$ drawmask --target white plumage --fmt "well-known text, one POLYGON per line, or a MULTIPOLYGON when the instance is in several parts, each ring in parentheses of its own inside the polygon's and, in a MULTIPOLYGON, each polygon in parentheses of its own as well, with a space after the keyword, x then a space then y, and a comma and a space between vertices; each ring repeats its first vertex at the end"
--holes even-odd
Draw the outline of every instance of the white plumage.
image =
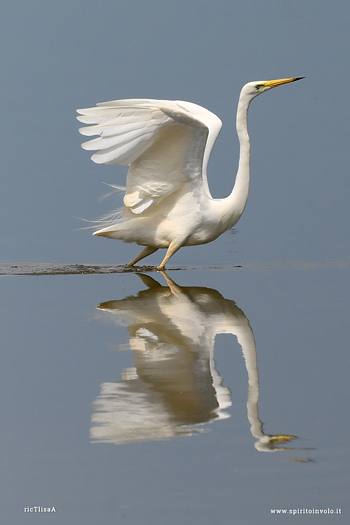
POLYGON ((92 108, 78 110, 78 120, 88 126, 79 130, 83 136, 99 136, 82 144, 83 149, 96 151, 91 158, 96 163, 129 165, 124 202, 123 218, 108 221, 94 234, 136 243, 145 246, 140 255, 128 264, 132 265, 160 248, 167 248, 167 253, 159 268, 163 268, 168 260, 180 247, 208 243, 230 228, 239 220, 248 199, 250 146, 246 123, 249 104, 255 96, 277 85, 298 80, 294 78, 274 81, 248 83, 242 90, 237 113, 237 130, 241 148, 239 167, 234 187, 230 196, 224 199, 212 199, 207 180, 207 167, 211 151, 222 126, 220 119, 205 108, 189 102, 142 99, 120 100, 102 103, 92 108))

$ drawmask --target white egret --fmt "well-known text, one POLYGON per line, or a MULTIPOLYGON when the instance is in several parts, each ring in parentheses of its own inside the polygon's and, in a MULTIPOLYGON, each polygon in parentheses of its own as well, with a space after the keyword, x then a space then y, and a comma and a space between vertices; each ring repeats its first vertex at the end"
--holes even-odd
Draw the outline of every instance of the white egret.
POLYGON ((222 125, 221 120, 207 109, 189 102, 142 99, 120 100, 102 103, 92 108, 78 110, 80 122, 90 125, 79 130, 83 136, 99 136, 82 144, 83 149, 98 151, 90 157, 97 163, 129 165, 125 190, 123 216, 118 218, 116 214, 108 216, 102 222, 103 227, 93 234, 145 246, 140 254, 130 262, 130 266, 161 248, 166 248, 167 252, 158 269, 162 269, 172 255, 182 247, 205 244, 214 240, 237 223, 243 212, 248 198, 250 174, 250 143, 247 127, 247 115, 250 102, 257 96, 277 86, 298 80, 304 77, 251 82, 243 86, 238 103, 236 125, 240 148, 238 170, 233 190, 228 197, 221 199, 212 199, 207 180, 207 168, 209 157, 222 125))

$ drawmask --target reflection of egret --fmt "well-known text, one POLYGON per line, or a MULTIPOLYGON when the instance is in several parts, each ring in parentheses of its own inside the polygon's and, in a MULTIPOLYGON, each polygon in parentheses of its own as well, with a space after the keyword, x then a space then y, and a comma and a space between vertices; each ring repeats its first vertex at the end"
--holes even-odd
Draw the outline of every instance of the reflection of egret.
POLYGON ((127 178, 123 217, 119 219, 113 214, 102 220, 102 227, 94 234, 122 240, 128 243, 134 242, 145 247, 137 257, 128 264, 132 265, 161 248, 167 248, 167 254, 158 268, 163 268, 171 256, 183 246, 205 244, 214 240, 237 223, 243 212, 248 198, 249 180, 250 143, 247 128, 247 114, 250 103, 257 96, 277 86, 298 80, 299 77, 279 80, 252 82, 245 85, 241 92, 237 110, 237 130, 240 146, 239 166, 233 190, 226 199, 213 199, 210 193, 207 180, 207 167, 211 151, 222 125, 218 117, 204 108, 190 102, 140 99, 112 101, 100 104, 96 107, 80 110, 78 120, 91 126, 79 129, 82 135, 98 137, 83 144, 85 150, 99 150, 91 158, 97 163, 130 165, 127 178))
POLYGON ((257 407, 259 382, 254 335, 246 317, 233 301, 225 299, 215 290, 202 287, 179 287, 164 273, 168 286, 162 286, 149 276, 139 275, 148 289, 140 292, 137 297, 128 297, 123 300, 104 302, 97 308, 109 313, 119 322, 123 317, 128 326, 135 367, 124 372, 122 382, 104 383, 101 387, 101 394, 94 404, 95 411, 92 417, 91 437, 94 441, 117 443, 156 439, 199 432, 198 426, 228 416, 224 410, 232 404, 230 390, 222 385, 222 379, 215 367, 214 354, 215 335, 222 333, 231 333, 235 335, 242 349, 248 374, 248 395, 247 410, 253 436, 257 438, 256 448, 260 450, 278 450, 278 443, 289 440, 295 436, 264 434, 257 407))

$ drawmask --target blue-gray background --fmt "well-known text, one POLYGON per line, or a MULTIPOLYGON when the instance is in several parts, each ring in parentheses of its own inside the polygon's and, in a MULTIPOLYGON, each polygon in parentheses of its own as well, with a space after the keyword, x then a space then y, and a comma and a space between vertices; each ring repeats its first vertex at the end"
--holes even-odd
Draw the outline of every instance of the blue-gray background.
POLYGON ((349 4, 345 1, 302 0, 234 1, 138 1, 14 1, 2 3, 0 24, 1 88, 1 261, 18 261, 76 263, 125 263, 135 255, 139 248, 92 237, 90 230, 77 230, 85 225, 79 218, 94 219, 115 206, 113 199, 99 203, 97 198, 109 191, 101 182, 125 183, 126 167, 96 166, 79 146, 83 139, 78 133, 79 124, 75 119, 75 108, 92 106, 98 102, 120 98, 142 97, 189 100, 203 105, 220 116, 224 125, 213 153, 209 168, 209 182, 214 197, 225 197, 231 190, 237 165, 238 147, 234 123, 239 90, 248 81, 305 75, 304 81, 277 89, 254 101, 250 109, 249 126, 252 143, 252 182, 248 206, 238 226, 239 236, 226 234, 215 245, 181 250, 171 262, 178 264, 210 262, 219 263, 296 258, 329 260, 346 257, 350 223, 348 206, 349 184, 349 106, 347 102, 349 81, 349 4))
MULTIPOLYGON (((91 525, 118 522, 132 524, 285 523, 269 513, 271 508, 342 508, 344 513, 331 519, 336 523, 349 523, 348 383, 349 327, 349 127, 349 2, 314 0, 120 1, 2 1, 0 21, 1 149, 0 262, 124 264, 138 254, 139 247, 92 236, 79 218, 94 219, 119 204, 112 198, 99 202, 98 197, 109 191, 101 182, 124 184, 126 167, 96 166, 83 149, 74 110, 111 99, 143 97, 190 100, 216 112, 224 124, 209 165, 209 184, 214 197, 224 197, 231 191, 238 159, 235 118, 239 90, 247 81, 306 76, 303 81, 276 89, 252 102, 248 121, 252 145, 250 198, 234 235, 230 231, 208 246, 181 249, 171 261, 169 274, 181 286, 205 286, 219 291, 226 299, 236 301, 250 321, 256 339, 260 380, 259 410, 267 433, 295 433, 294 450, 269 454, 256 452, 247 419, 247 375, 239 346, 231 336, 220 336, 215 343, 215 360, 224 385, 232 390, 231 418, 211 425, 202 436, 121 446, 89 443, 93 401, 99 396, 101 383, 120 381, 123 368, 133 366, 131 353, 113 351, 129 339, 126 327, 96 321, 96 307, 102 302, 136 295, 145 287, 136 274, 1 277, 1 330, 0 405, 3 428, 0 449, 0 485, 4 500, 0 513, 7 524, 38 523, 38 516, 23 513, 24 506, 57 505, 57 513, 50 522, 91 525), (201 265, 198 271, 185 270, 187 265, 201 265), (213 271, 214 264, 226 267, 225 271, 213 271), (171 272, 172 265, 181 266, 183 271, 171 272)), ((159 253, 148 259, 159 263, 159 253)), ((163 277, 152 273, 164 285, 163 277)))

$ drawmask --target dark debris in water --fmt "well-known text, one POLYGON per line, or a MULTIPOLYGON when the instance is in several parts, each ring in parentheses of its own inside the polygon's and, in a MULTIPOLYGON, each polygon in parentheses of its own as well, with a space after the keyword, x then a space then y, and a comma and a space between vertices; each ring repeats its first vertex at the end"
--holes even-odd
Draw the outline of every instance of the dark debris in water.
MULTIPOLYGON (((70 275, 101 274, 132 273, 151 272, 158 271, 155 266, 138 265, 133 267, 126 265, 99 265, 75 264, 31 263, 0 263, 0 276, 23 275, 70 275)), ((193 270, 229 271, 243 269, 253 271, 271 271, 287 269, 300 270, 314 270, 319 269, 342 268, 346 269, 350 268, 350 257, 346 257, 341 260, 319 262, 299 261, 251 262, 237 265, 217 265, 199 266, 195 265, 191 266, 167 266, 166 271, 193 270)))
MULTIPOLYGON (((12 276, 19 275, 76 275, 99 274, 130 273, 157 271, 157 267, 147 266, 140 266, 130 267, 126 265, 96 265, 74 264, 56 264, 34 263, 0 263, 0 275, 12 276)), ((191 268, 172 267, 171 270, 190 269, 195 269, 191 268)))
MULTIPOLYGON (((99 274, 129 273, 152 272, 157 271, 157 267, 142 265, 132 267, 125 265, 96 265, 74 264, 56 264, 34 263, 0 263, 0 276, 31 275, 76 275, 99 274)), ((241 268, 241 266, 233 266, 229 267, 219 266, 204 267, 200 266, 182 266, 174 267, 173 266, 165 268, 170 271, 188 270, 231 270, 237 268, 241 268)))
POLYGON ((91 265, 75 264, 71 265, 63 264, 26 263, 12 264, 8 263, 9 264, 0 264, 0 275, 72 275, 95 274, 99 274, 122 273, 128 271, 128 267, 122 266, 98 265, 91 265))

